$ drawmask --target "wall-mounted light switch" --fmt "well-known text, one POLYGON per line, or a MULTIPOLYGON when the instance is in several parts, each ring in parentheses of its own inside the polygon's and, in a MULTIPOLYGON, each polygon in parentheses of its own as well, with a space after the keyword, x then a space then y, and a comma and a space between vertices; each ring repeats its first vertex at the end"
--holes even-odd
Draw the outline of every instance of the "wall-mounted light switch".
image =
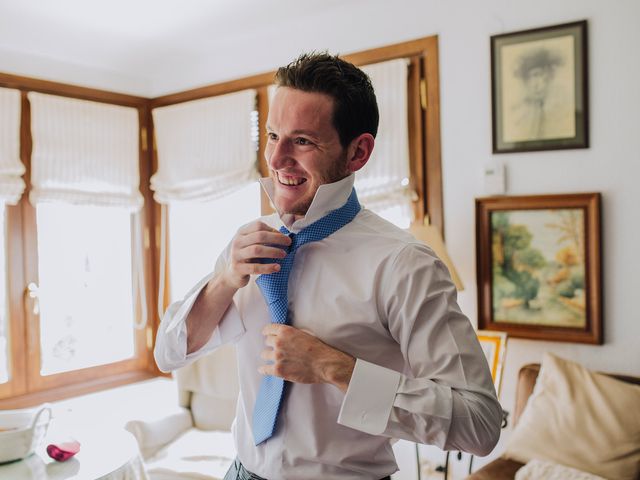
POLYGON ((502 195, 506 193, 506 175, 505 173, 506 167, 503 163, 495 162, 484 164, 483 170, 484 178, 484 190, 486 195, 502 195))

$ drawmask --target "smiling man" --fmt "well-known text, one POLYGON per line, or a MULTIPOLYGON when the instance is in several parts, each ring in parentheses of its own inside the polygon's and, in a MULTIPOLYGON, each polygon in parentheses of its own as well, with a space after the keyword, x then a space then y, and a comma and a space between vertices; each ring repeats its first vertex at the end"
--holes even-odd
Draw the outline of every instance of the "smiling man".
POLYGON ((499 437, 501 414, 486 361, 471 324, 457 306, 455 287, 444 265, 429 248, 359 204, 354 186, 354 174, 366 164, 374 147, 379 112, 371 82, 362 71, 338 57, 325 54, 303 55, 276 73, 277 90, 269 111, 265 154, 271 177, 261 181, 278 213, 241 227, 215 265, 214 272, 197 284, 182 301, 171 305, 161 323, 154 355, 161 371, 177 369, 227 342, 236 344, 240 382, 240 394, 233 428, 238 457, 224 479, 384 479, 397 470, 390 439, 400 438, 486 456, 499 437))

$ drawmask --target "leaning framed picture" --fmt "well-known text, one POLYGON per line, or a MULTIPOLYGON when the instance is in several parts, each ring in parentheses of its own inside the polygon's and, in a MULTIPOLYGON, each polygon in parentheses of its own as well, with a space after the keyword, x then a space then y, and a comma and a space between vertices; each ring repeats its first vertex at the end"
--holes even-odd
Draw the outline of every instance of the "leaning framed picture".
POLYGON ((587 20, 577 22, 491 36, 491 58, 493 153, 501 153, 578 148, 587 148, 589 144, 588 111, 587 20))
POLYGON ((506 332, 513 337, 597 344, 603 343, 601 276, 600 193, 579 193, 554 195, 489 197, 476 199, 476 247, 478 298, 478 328, 506 332))
POLYGON ((503 332, 484 330, 477 330, 477 337, 489 365, 496 392, 499 396, 501 384, 502 373, 505 357, 507 334, 503 332))

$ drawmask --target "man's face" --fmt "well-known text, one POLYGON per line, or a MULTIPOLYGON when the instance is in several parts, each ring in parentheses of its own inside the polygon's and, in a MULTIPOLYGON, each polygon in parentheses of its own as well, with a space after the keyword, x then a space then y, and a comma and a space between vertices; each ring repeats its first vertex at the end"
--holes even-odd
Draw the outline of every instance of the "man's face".
POLYGON ((287 87, 279 87, 271 103, 267 121, 267 131, 268 139, 265 151, 265 156, 274 185, 274 203, 280 212, 302 216, 306 214, 317 190, 320 185, 337 181, 349 175, 346 151, 341 145, 338 133, 332 124, 333 100, 329 95, 307 92, 287 87))
POLYGON ((547 67, 535 67, 530 69, 525 79, 525 83, 528 89, 529 94, 532 98, 541 100, 546 97, 551 77, 551 69, 547 67))

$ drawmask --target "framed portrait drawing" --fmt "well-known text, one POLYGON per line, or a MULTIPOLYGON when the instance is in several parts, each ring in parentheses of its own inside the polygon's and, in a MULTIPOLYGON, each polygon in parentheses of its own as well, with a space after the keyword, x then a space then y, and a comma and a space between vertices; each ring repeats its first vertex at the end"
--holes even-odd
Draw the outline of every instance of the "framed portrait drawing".
POLYGON ((478 329, 506 332, 513 337, 596 344, 602 344, 600 207, 601 198, 599 193, 476 198, 476 234, 478 301, 478 329))
POLYGON ((506 332, 501 332, 485 330, 479 330, 476 332, 479 341, 489 365, 496 392, 499 396, 500 392, 502 373, 505 356, 507 336, 506 332))
POLYGON ((585 148, 589 147, 588 116, 587 24, 585 21, 491 36, 492 107, 493 153, 499 153, 576 148, 585 148))

